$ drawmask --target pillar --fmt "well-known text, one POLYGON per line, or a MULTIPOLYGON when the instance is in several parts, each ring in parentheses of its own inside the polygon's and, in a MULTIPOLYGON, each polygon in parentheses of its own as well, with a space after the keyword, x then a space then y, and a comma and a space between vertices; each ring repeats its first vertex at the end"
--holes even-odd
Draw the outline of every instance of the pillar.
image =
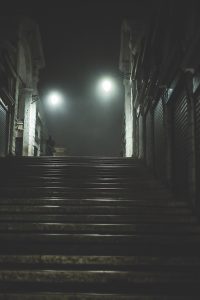
POLYGON ((22 100, 24 104, 24 117, 23 136, 23 156, 32 156, 34 153, 34 144, 35 136, 36 116, 36 103, 32 103, 32 94, 33 90, 28 88, 24 88, 21 94, 22 100))
POLYGON ((128 157, 132 157, 133 153, 133 108, 132 101, 131 88, 131 84, 130 80, 125 79, 124 81, 125 93, 125 156, 128 157))

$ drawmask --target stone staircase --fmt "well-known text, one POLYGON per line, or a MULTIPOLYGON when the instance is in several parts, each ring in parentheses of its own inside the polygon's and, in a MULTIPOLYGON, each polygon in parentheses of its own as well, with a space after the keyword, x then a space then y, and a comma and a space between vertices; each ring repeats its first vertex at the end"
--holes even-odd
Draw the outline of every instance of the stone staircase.
POLYGON ((0 159, 1 176, 0 187, 0 299, 5 300, 75 300, 171 300, 200 299, 200 226, 187 203, 173 198, 169 191, 155 180, 147 171, 139 161, 132 159, 96 158, 56 158, 52 157, 28 158, 8 158, 0 159))

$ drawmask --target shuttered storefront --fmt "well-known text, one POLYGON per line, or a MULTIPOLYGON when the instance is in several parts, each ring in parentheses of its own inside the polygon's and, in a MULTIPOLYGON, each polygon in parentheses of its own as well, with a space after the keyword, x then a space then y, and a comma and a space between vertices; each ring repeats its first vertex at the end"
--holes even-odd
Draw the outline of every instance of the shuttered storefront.
POLYGON ((140 119, 136 118, 135 127, 135 154, 137 158, 139 155, 139 120, 140 119))
POLYGON ((143 147, 143 118, 141 114, 139 117, 139 158, 143 158, 144 151, 142 150, 144 150, 143 147))
POLYGON ((7 151, 7 136, 8 132, 7 119, 7 113, 6 109, 0 101, 0 156, 5 156, 7 151))
POLYGON ((200 208, 200 94, 197 99, 196 106, 196 140, 197 160, 197 186, 198 200, 198 204, 200 208))
POLYGON ((188 132, 189 126, 189 120, 187 103, 187 99, 185 94, 179 97, 174 100, 173 107, 173 179, 175 188, 178 193, 183 196, 188 197, 188 188, 189 166, 189 130, 188 132))
POLYGON ((159 177, 164 179, 166 175, 166 140, 164 122, 164 115, 162 99, 160 99, 157 104, 154 111, 154 136, 155 156, 155 163, 156 173, 159 177))
POLYGON ((146 162, 149 167, 152 167, 153 165, 153 140, 152 123, 152 115, 150 111, 150 109, 147 113, 146 118, 146 162))

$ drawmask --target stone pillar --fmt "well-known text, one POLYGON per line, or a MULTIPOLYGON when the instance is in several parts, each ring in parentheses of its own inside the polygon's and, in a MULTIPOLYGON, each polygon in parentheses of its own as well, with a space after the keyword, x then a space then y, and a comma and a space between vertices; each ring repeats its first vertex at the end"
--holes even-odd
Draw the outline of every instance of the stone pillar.
POLYGON ((32 103, 32 94, 33 90, 28 88, 24 88, 22 91, 21 95, 22 99, 21 99, 24 103, 24 112, 23 141, 23 156, 32 156, 34 152, 34 148, 35 130, 36 110, 36 106, 35 103, 32 103))
POLYGON ((131 88, 131 84, 130 80, 126 80, 125 78, 124 82, 125 92, 125 156, 128 157, 132 157, 133 153, 133 108, 132 101, 131 88))

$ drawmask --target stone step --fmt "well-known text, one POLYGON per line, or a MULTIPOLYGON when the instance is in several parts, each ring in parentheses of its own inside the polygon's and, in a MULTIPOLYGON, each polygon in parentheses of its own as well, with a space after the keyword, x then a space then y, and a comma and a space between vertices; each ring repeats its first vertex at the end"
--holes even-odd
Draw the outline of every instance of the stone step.
POLYGON ((82 205, 89 206, 114 206, 137 207, 143 207, 147 209, 150 207, 163 208, 188 208, 189 206, 187 202, 181 201, 176 201, 170 198, 168 199, 158 199, 160 200, 151 199, 151 201, 147 200, 133 200, 119 199, 105 198, 107 197, 101 198, 92 198, 80 199, 76 198, 72 199, 63 197, 46 197, 40 198, 42 197, 34 198, 8 198, 0 198, 0 205, 27 205, 25 206, 32 205, 57 205, 64 206, 71 205, 84 206, 82 205))
MULTIPOLYGON (((102 178, 106 179, 113 178, 118 180, 121 179, 124 181, 127 177, 128 180, 137 180, 146 181, 154 179, 145 171, 141 170, 140 168, 136 169, 131 168, 131 169, 126 168, 118 170, 108 169, 96 168, 92 168, 68 166, 64 167, 64 166, 60 167, 40 166, 34 166, 25 167, 19 166, 14 166, 9 168, 12 175, 10 176, 17 175, 24 176, 29 173, 32 176, 36 176, 40 177, 53 175, 51 176, 55 177, 59 176, 58 177, 82 179, 83 178, 95 179, 102 178)), ((3 170, 8 167, 1 166, 3 170)), ((6 171, 5 176, 9 175, 6 171)))
POLYGON ((78 192, 90 193, 92 192, 97 193, 101 193, 103 192, 108 194, 111 192, 115 194, 122 193, 132 194, 137 193, 144 194, 144 195, 149 192, 153 194, 153 195, 161 192, 163 193, 167 192, 165 188, 164 187, 160 187, 156 189, 152 186, 141 185, 132 186, 133 191, 129 189, 131 188, 125 187, 113 187, 104 185, 98 186, 100 187, 90 186, 81 186, 73 185, 75 186, 67 185, 54 185, 51 183, 42 185, 42 184, 35 185, 31 183, 27 182, 26 186, 26 182, 24 182, 21 186, 19 185, 13 186, 15 185, 2 186, 1 189, 2 192, 8 190, 13 190, 17 192, 19 191, 23 192, 23 191, 28 189, 32 191, 33 190, 43 191, 44 190, 50 190, 55 191, 61 193, 70 191, 71 192, 75 191, 78 192), (145 193, 143 189, 144 189, 145 187, 145 193), (28 185, 29 183, 30 185, 29 187, 28 185))
POLYGON ((132 224, 136 223, 141 224, 141 223, 162 224, 195 224, 199 224, 199 223, 196 217, 191 215, 161 215, 163 216, 157 215, 140 215, 136 214, 128 215, 116 215, 108 214, 104 215, 92 214, 86 215, 88 214, 78 214, 80 215, 74 214, 33 214, 29 213, 23 214, 7 214, 3 213, 5 214, 0 214, 0 222, 43 222, 49 222, 82 223, 88 223, 111 224, 115 223, 118 224, 125 223, 132 224))
POLYGON ((109 171, 115 172, 118 173, 121 171, 125 171, 127 172, 131 170, 137 171, 141 173, 146 173, 150 174, 150 173, 145 167, 140 164, 134 164, 116 163, 112 164, 100 163, 89 163, 91 162, 84 163, 72 162, 68 161, 64 162, 49 162, 39 161, 35 162, 35 163, 30 161, 28 162, 11 162, 9 163, 5 161, 1 161, 0 164, 2 167, 5 166, 9 167, 11 169, 15 170, 15 167, 22 167, 18 169, 20 170, 24 170, 29 168, 36 169, 44 168, 49 169, 51 168, 56 169, 68 168, 81 169, 81 168, 85 170, 99 170, 104 172, 109 171))
MULTIPOLYGON (((200 270, 187 270, 187 272, 183 273, 182 270, 176 270, 171 271, 167 270, 161 271, 124 271, 102 270, 98 271, 90 270, 50 270, 42 269, 44 270, 27 269, 12 270, 0 269, 0 286, 3 281, 20 282, 32 282, 35 280, 41 284, 49 282, 53 284, 57 282, 64 283, 82 282, 97 283, 102 283, 113 284, 119 281, 130 289, 132 288, 131 284, 143 284, 150 283, 154 284, 163 283, 171 284, 190 283, 200 285, 200 276, 200 270)), ((199 287, 200 292, 200 286, 199 287)))
POLYGON ((146 208, 137 206, 133 207, 115 206, 107 206, 109 205, 103 206, 75 206, 71 205, 69 206, 47 205, 33 206, 27 205, 0 205, 0 214, 11 214, 15 213, 26 214, 33 214, 37 213, 42 214, 78 214, 76 215, 83 214, 93 214, 100 215, 104 214, 106 215, 111 214, 119 215, 124 214, 131 215, 136 214, 139 216, 149 215, 150 216, 154 215, 157 216, 157 215, 162 216, 162 215, 171 217, 172 215, 181 216, 186 216, 184 215, 192 216, 192 212, 191 209, 182 207, 177 208, 169 207, 160 208, 154 207, 150 207, 146 208))
POLYGON ((142 200, 149 199, 162 199, 169 198, 170 194, 163 188, 158 189, 154 190, 150 190, 138 189, 132 190, 125 188, 80 188, 82 189, 77 188, 53 187, 49 186, 43 187, 29 187, 23 186, 25 187, 1 187, 1 197, 28 197, 59 196, 84 198, 91 197, 114 197, 115 199, 119 198, 123 198, 142 199, 142 200))
MULTIPOLYGON (((29 170, 24 170, 24 172, 18 172, 15 174, 13 170, 11 179, 15 176, 19 176, 22 178, 29 178, 29 174, 28 176, 27 173, 31 173, 31 177, 35 177, 33 178, 39 177, 46 178, 46 179, 50 177, 56 178, 60 178, 62 180, 66 180, 70 179, 79 180, 81 181, 84 177, 86 181, 92 181, 103 182, 101 181, 110 182, 117 182, 122 181, 122 183, 126 181, 127 179, 127 183, 137 181, 143 182, 151 180, 150 179, 148 175, 138 174, 133 175, 129 173, 127 174, 119 174, 107 172, 87 172, 87 174, 82 170, 78 170, 76 171, 72 170, 65 171, 67 170, 56 170, 52 169, 48 170, 38 170, 38 172, 35 171, 30 168, 29 170)), ((9 180, 8 179, 11 175, 7 174, 7 178, 5 174, 4 180, 5 179, 9 180)))
MULTIPOLYGON (((67 174, 54 174, 38 175, 30 173, 31 174, 24 174, 23 181, 25 177, 28 180, 39 181, 57 181, 57 180, 69 183, 84 183, 86 180, 88 183, 99 184, 120 184, 124 185, 125 184, 129 185, 134 184, 136 185, 138 183, 145 184, 145 183, 150 185, 151 184, 156 186, 157 187, 162 185, 156 180, 152 178, 147 177, 137 178, 127 178, 115 176, 111 177, 101 176, 103 177, 95 176, 92 179, 89 175, 84 177, 76 175, 75 177, 67 176, 67 174)), ((22 181, 22 177, 15 178, 16 174, 13 173, 9 175, 9 179, 13 181, 19 182, 22 181)), ((5 182, 6 182, 5 177, 1 179, 5 182)))
POLYGON ((137 234, 147 233, 154 234, 160 234, 183 235, 200 234, 200 226, 189 225, 179 224, 160 224, 159 226, 156 224, 86 224, 84 223, 80 224, 68 223, 30 223, 4 222, 0 222, 0 232, 16 232, 54 233, 69 233, 102 234, 137 234))
POLYGON ((128 177, 132 177, 132 175, 136 179, 137 175, 141 175, 147 178, 147 174, 148 175, 150 180, 150 172, 148 172, 145 168, 141 168, 141 166, 122 165, 117 166, 111 165, 104 166, 103 164, 99 165, 90 165, 72 164, 68 163, 64 164, 52 164, 48 163, 46 164, 42 163, 40 164, 31 164, 27 165, 19 164, 6 165, 8 164, 0 164, 2 168, 9 168, 9 170, 12 170, 14 174, 17 174, 17 170, 18 171, 22 174, 31 170, 33 171, 33 172, 32 176, 34 173, 38 173, 38 175, 42 175, 44 172, 51 171, 56 172, 61 171, 61 175, 63 171, 65 171, 65 175, 76 172, 78 173, 79 171, 87 176, 90 176, 90 174, 108 174, 116 176, 116 175, 122 177, 128 175, 128 177))
POLYGON ((46 191, 43 189, 38 191, 30 188, 24 188, 21 192, 16 190, 10 190, 8 189, 4 190, 0 188, 1 191, 0 196, 0 202, 4 199, 23 199, 21 200, 28 199, 55 199, 86 200, 84 199, 91 200, 99 199, 110 200, 122 200, 137 201, 141 201, 148 202, 150 206, 152 201, 160 201, 160 203, 176 203, 181 202, 185 203, 185 201, 178 200, 174 200, 174 198, 170 196, 170 194, 162 192, 147 193, 147 194, 139 192, 129 193, 118 194, 94 193, 90 193, 86 194, 83 189, 83 191, 74 190, 59 194, 58 192, 46 191))
POLYGON ((37 163, 43 161, 52 163, 53 162, 66 162, 64 161, 73 162, 84 162, 82 163, 88 162, 92 163, 93 162, 98 163, 102 162, 106 163, 110 163, 115 164, 113 163, 119 162, 125 164, 142 164, 141 160, 130 157, 131 158, 125 157, 110 157, 94 156, 96 157, 90 156, 64 156, 60 157, 50 156, 52 157, 46 156, 42 156, 38 157, 30 156, 29 157, 23 156, 17 156, 15 157, 10 157, 0 158, 0 162, 5 162, 6 160, 7 164, 9 161, 13 163, 22 162, 24 162, 23 161, 28 163, 33 162, 37 163))
POLYGON ((100 294, 94 293, 35 293, 31 295, 30 294, 22 293, 13 294, 9 293, 4 294, 0 293, 0 300, 199 300, 199 296, 192 295, 188 296, 181 296, 159 295, 153 295, 146 296, 148 295, 120 294, 108 294, 98 293, 100 294))
MULTIPOLYGON (((2 166, 5 165, 11 168, 15 167, 16 166, 20 166, 23 168, 30 167, 34 168, 35 167, 52 167, 54 168, 63 167, 94 168, 98 168, 104 170, 110 169, 113 170, 118 171, 121 169, 140 169, 140 171, 144 171, 145 169, 143 165, 138 163, 128 163, 121 161, 123 162, 112 162, 108 163, 101 161, 96 161, 92 162, 88 161, 84 162, 68 161, 48 161, 36 160, 35 162, 30 160, 24 161, 23 160, 19 161, 15 160, 11 161, 5 160, 1 160, 0 163, 2 166)), ((148 170, 145 171, 148 172, 148 170)))
POLYGON ((66 173, 71 172, 79 171, 83 172, 87 175, 86 176, 90 174, 91 173, 108 174, 106 173, 122 175, 127 174, 135 176, 137 174, 145 175, 150 174, 145 168, 141 168, 141 166, 121 165, 116 166, 114 165, 108 165, 98 164, 94 165, 90 164, 76 164, 64 163, 60 164, 42 163, 40 164, 10 164, 12 165, 4 164, 0 164, 2 168, 6 167, 13 171, 15 173, 19 168, 19 172, 22 173, 25 171, 29 171, 30 169, 34 172, 42 171, 43 172, 51 170, 54 171, 66 171, 66 173))
POLYGON ((169 256, 180 255, 178 256, 199 255, 200 247, 200 237, 195 235, 186 236, 158 235, 145 234, 141 235, 120 235, 86 234, 64 234, 24 233, 18 233, 14 234, 8 233, 4 234, 0 233, 0 237, 1 245, 0 252, 2 255, 9 254, 32 254, 49 255, 47 254, 62 255, 112 255, 116 256, 120 255, 135 255, 156 256, 160 255, 169 256))
POLYGON ((61 233, 57 234, 45 233, 15 233, 8 232, 6 233, 0 233, 0 240, 4 246, 7 244, 21 244, 27 243, 31 245, 37 244, 39 245, 52 244, 65 245, 69 244, 90 245, 94 244, 101 245, 121 245, 139 246, 150 245, 154 247, 156 246, 161 247, 169 245, 171 246, 178 247, 182 245, 196 245, 198 248, 200 245, 200 236, 193 234, 183 236, 179 235, 172 236, 174 235, 150 234, 89 234, 77 233, 69 234, 61 233))
POLYGON ((171 295, 191 295, 193 296, 200 295, 200 280, 199 276, 200 271, 190 271, 186 272, 176 271, 156 271, 152 272, 136 271, 98 271, 50 270, 0 270, 0 286, 1 292, 16 292, 14 291, 23 292, 46 292, 48 291, 57 292, 61 291, 66 292, 95 292, 99 293, 103 291, 105 293, 128 293, 152 295, 166 294, 171 295))
POLYGON ((146 243, 126 244, 126 243, 117 245, 113 243, 112 244, 104 243, 106 244, 90 243, 92 244, 84 243, 85 244, 61 243, 43 243, 43 244, 34 242, 32 245, 20 240, 21 245, 15 241, 14 243, 7 241, 3 241, 2 245, 0 249, 0 255, 58 255, 56 256, 65 255, 100 256, 130 256, 132 255, 137 256, 141 255, 146 256, 157 256, 161 255, 166 257, 182 255, 180 256, 199 256, 200 248, 198 243, 191 243, 191 246, 187 243, 182 243, 174 245, 173 243, 167 244, 162 245, 157 243, 157 244, 146 243))
POLYGON ((5 187, 8 186, 13 188, 14 187, 18 188, 19 187, 25 187, 29 186, 34 188, 35 187, 46 187, 57 188, 73 188, 78 186, 79 189, 85 189, 89 188, 94 189, 115 189, 119 190, 124 189, 128 189, 130 188, 136 190, 136 191, 144 188, 148 190, 153 190, 158 187, 158 190, 166 190, 165 188, 157 184, 156 183, 152 184, 148 182, 134 182, 130 183, 116 182, 92 182, 88 180, 89 181, 71 181, 66 178, 61 180, 59 178, 54 180, 52 179, 41 180, 39 177, 38 180, 34 179, 24 178, 23 177, 19 180, 14 179, 16 178, 11 178, 5 180, 1 180, 1 186, 5 187))
POLYGON ((191 270, 199 270, 200 264, 200 256, 192 257, 185 257, 177 256, 173 257, 157 256, 93 256, 70 256, 62 255, 58 256, 54 255, 0 255, 0 268, 2 269, 6 267, 10 269, 14 267, 20 269, 34 268, 37 269, 68 269, 73 268, 78 270, 90 268, 92 270, 99 269, 103 270, 112 269, 120 269, 145 270, 143 269, 150 270, 154 269, 161 270, 167 270, 176 268, 177 272, 184 269, 191 270))
POLYGON ((183 201, 177 201, 167 189, 156 181, 140 162, 133 159, 59 158, 47 158, 8 158, 4 160, 0 159, 0 167, 8 171, 1 182, 0 211, 0 299, 32 300, 57 299, 77 299, 86 300, 90 299, 127 300, 185 300, 200 299, 200 226, 197 218, 192 215, 192 211, 187 203, 183 201))

